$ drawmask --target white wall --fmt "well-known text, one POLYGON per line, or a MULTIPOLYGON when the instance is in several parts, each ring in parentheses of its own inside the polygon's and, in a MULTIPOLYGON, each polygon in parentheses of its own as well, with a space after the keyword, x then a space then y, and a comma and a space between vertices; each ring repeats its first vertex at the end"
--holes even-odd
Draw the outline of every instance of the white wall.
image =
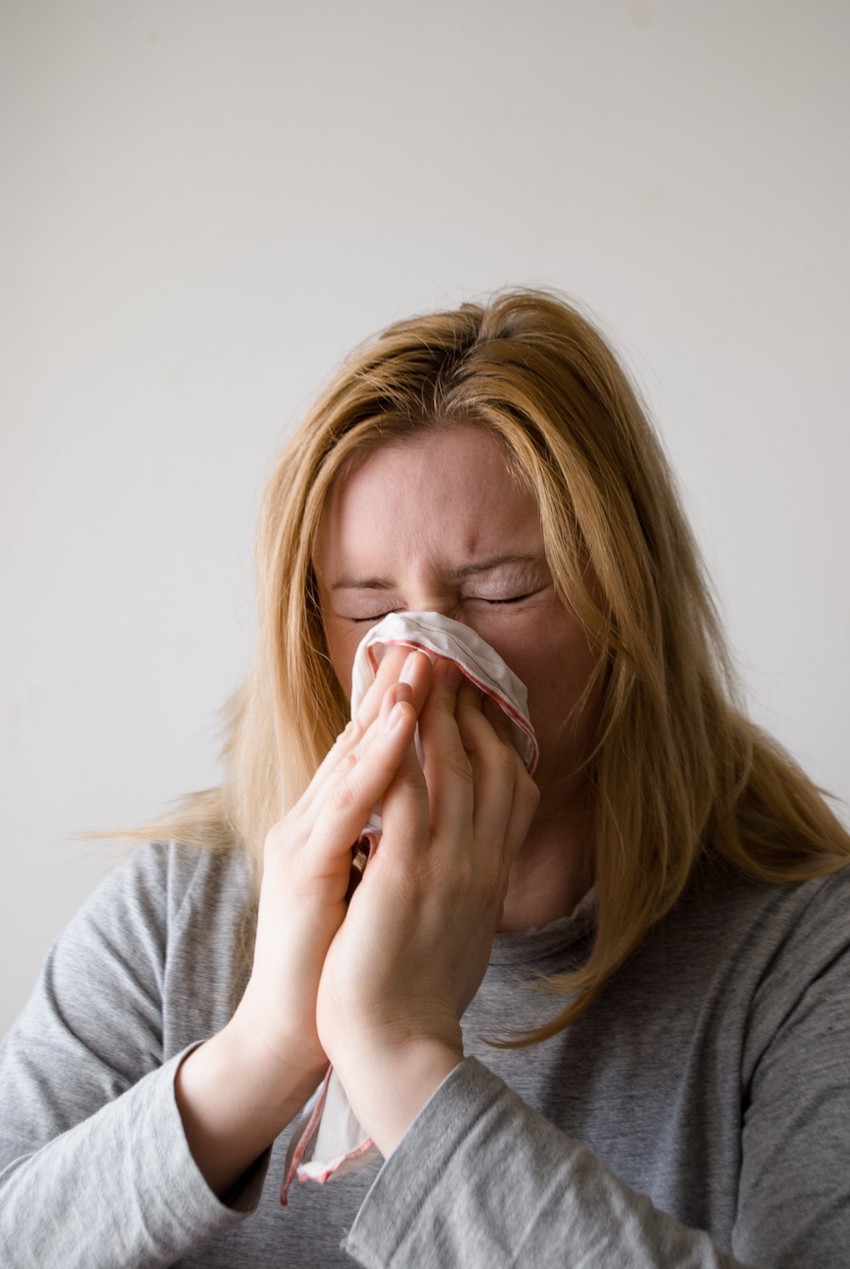
POLYGON ((0 1030, 24 1001, 44 951, 104 867, 104 847, 72 841, 74 832, 143 819, 181 792, 216 780, 216 711, 248 663, 252 633, 250 553, 256 502, 280 440, 333 365, 357 341, 393 318, 511 282, 557 285, 591 305, 626 356, 660 423, 711 564, 754 709, 827 787, 849 797, 848 544, 848 160, 850 8, 840 0, 395 0, 6 0, 0 11, 2 401, 2 626, 0 630, 0 837, 4 882, 0 896, 0 1030))

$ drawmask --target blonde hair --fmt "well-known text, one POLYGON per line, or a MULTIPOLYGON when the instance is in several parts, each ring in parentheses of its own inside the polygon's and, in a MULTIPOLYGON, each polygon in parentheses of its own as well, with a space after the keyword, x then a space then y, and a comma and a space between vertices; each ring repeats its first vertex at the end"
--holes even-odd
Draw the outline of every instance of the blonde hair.
POLYGON ((329 491, 339 471, 375 447, 430 427, 470 421, 496 434, 539 504, 547 557, 560 598, 579 614, 598 650, 604 697, 587 773, 598 906, 594 943, 584 967, 553 984, 570 995, 566 1008, 533 1039, 552 1035, 581 1014, 648 931, 679 898, 699 857, 709 852, 750 877, 771 882, 795 882, 837 870, 850 860, 850 838, 809 779, 739 708, 717 616, 667 463, 632 386, 602 336, 576 309, 550 293, 511 290, 490 301, 399 322, 353 354, 295 433, 271 478, 263 505, 258 542, 260 642, 258 665, 232 706, 223 788, 189 798, 174 818, 155 827, 179 837, 221 846, 238 842, 258 862, 266 831, 300 795, 346 719, 347 707, 328 660, 311 563, 313 544, 329 491))

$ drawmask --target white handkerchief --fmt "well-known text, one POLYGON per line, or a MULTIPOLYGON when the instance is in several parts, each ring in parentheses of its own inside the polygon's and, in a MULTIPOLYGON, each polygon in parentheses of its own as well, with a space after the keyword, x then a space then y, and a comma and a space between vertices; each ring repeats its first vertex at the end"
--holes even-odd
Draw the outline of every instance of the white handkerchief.
POLYGON ((352 672, 351 711, 355 714, 365 693, 374 680, 384 649, 392 644, 427 651, 433 660, 441 658, 453 661, 474 684, 499 704, 511 723, 514 742, 529 772, 533 773, 538 757, 537 741, 527 713, 527 692, 523 684, 494 650, 471 628, 435 612, 391 613, 369 631, 356 650, 352 672))
MULTIPOLYGON (((435 612, 392 613, 368 631, 355 653, 352 674, 351 711, 353 717, 374 677, 386 646, 399 645, 427 652, 433 660, 441 658, 452 660, 470 681, 499 704, 510 721, 513 740, 529 772, 533 772, 539 755, 536 737, 528 715, 526 689, 499 655, 469 627, 435 612)), ((305 1107, 295 1126, 287 1157, 286 1172, 281 1197, 284 1204, 292 1178, 324 1182, 338 1175, 361 1167, 380 1155, 356 1120, 333 1068, 329 1069, 323 1083, 305 1107)), ((374 851, 381 833, 380 814, 375 809, 363 833, 374 851)))

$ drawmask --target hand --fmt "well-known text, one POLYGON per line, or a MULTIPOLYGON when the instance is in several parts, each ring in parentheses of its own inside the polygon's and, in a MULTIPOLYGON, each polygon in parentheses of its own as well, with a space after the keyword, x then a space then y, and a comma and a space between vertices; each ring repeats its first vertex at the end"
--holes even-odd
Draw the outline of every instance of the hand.
POLYGON ((462 1055, 460 1018, 477 989, 486 968, 511 869, 537 805, 538 794, 500 720, 486 718, 479 694, 448 661, 436 664, 433 685, 418 721, 424 766, 420 766, 411 743, 383 797, 383 836, 328 951, 318 991, 318 1031, 359 1119, 384 1153, 390 1152, 420 1108, 462 1055))
POLYGON ((418 710, 427 695, 431 673, 428 657, 393 649, 385 657, 356 717, 333 747, 298 804, 270 832, 266 841, 253 966, 247 989, 230 1023, 217 1035, 189 1054, 178 1071, 175 1093, 192 1154, 212 1189, 222 1198, 299 1110, 323 1075, 327 1062, 316 1029, 316 998, 321 971, 329 945, 346 914, 345 896, 350 874, 351 850, 377 801, 384 795, 412 743, 418 710))
POLYGON ((264 849, 264 864, 252 974, 233 1021, 243 1037, 247 1034, 286 1064, 294 1062, 319 1068, 327 1064, 316 1030, 316 1000, 322 968, 329 947, 346 914, 345 897, 350 877, 351 851, 374 807, 385 794, 412 742, 417 714, 429 691, 431 668, 429 658, 394 647, 387 652, 357 714, 338 739, 297 804, 268 834, 264 849))

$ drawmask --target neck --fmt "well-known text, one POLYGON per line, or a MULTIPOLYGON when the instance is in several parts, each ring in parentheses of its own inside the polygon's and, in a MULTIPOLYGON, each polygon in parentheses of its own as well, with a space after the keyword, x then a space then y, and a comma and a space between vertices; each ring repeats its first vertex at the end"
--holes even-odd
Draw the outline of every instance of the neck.
POLYGON ((519 932, 549 923, 569 914, 593 884, 592 858, 589 817, 584 805, 573 805, 556 815, 547 815, 539 810, 512 870, 502 914, 497 929, 501 933, 519 932))

